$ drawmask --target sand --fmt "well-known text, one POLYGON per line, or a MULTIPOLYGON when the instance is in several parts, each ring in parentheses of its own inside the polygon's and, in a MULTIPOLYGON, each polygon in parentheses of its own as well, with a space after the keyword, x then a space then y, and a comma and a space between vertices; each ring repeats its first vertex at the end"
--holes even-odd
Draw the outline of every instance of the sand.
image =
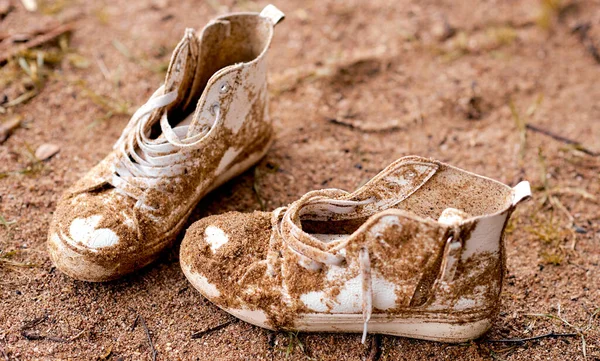
MULTIPOLYGON (((352 191, 397 158, 412 154, 431 157, 514 186, 522 178, 532 182, 535 197, 516 212, 506 235, 508 273, 502 295, 501 313, 490 332, 480 340, 458 346, 386 336, 377 337, 381 349, 374 353, 371 335, 363 347, 359 335, 273 333, 235 320, 208 302, 188 284, 178 264, 178 245, 146 269, 111 283, 97 284, 73 281, 55 269, 46 254, 46 230, 61 193, 108 153, 127 122, 129 116, 112 113, 91 93, 131 108, 141 105, 160 83, 171 51, 187 27, 201 28, 215 15, 229 11, 259 11, 266 3, 243 2, 141 1, 88 2, 65 0, 30 14, 15 0, 14 9, 0 21, 0 33, 22 32, 77 17, 69 48, 70 55, 52 68, 45 85, 35 97, 0 114, 0 122, 21 114, 24 122, 0 147, 0 181, 0 215, 12 224, 0 228, 0 360, 152 360, 149 335, 158 360, 359 360, 373 356, 381 360, 584 360, 582 338, 588 360, 600 359, 600 321, 592 316, 600 306, 600 156, 587 154, 600 152, 599 64, 592 49, 600 46, 600 14, 598 1, 563 2, 564 11, 557 11, 538 1, 504 2, 402 1, 283 1, 277 4, 288 16, 276 29, 270 55, 270 104, 276 135, 275 144, 258 166, 213 192, 197 205, 189 224, 205 216, 232 211, 270 210, 294 201, 309 190, 334 187, 352 191), (61 151, 24 174, 12 173, 32 165, 28 154, 42 144, 56 144, 61 151), (551 332, 578 334, 518 343, 493 343, 489 340, 540 336, 551 332), (524 122, 581 144, 585 151, 537 131, 518 129, 524 122), (222 327, 193 338, 193 334, 225 323, 222 327), (575 30, 589 23, 589 31, 575 30)), ((17 82, 1 82, 0 99, 14 100, 26 90, 17 82)))

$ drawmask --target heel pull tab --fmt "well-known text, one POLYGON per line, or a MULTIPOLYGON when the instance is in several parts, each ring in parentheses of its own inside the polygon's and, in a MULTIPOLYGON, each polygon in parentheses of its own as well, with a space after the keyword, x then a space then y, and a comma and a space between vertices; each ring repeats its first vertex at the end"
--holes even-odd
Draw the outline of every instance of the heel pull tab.
POLYGON ((268 19, 275 25, 277 24, 284 19, 285 15, 285 14, 272 4, 268 4, 260 13, 259 16, 268 19))
POLYGON ((522 202, 530 198, 531 196, 531 190, 530 185, 528 181, 523 181, 519 183, 513 188, 513 198, 512 205, 513 207, 522 202))

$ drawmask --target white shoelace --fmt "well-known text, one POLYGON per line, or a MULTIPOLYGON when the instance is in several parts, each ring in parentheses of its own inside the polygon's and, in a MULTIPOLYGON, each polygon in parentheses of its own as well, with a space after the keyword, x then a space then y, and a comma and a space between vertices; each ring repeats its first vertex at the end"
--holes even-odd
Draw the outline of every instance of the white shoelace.
MULTIPOLYGON (((267 273, 272 276, 275 274, 275 264, 280 252, 274 252, 276 236, 283 240, 284 244, 296 252, 317 264, 325 264, 331 266, 342 266, 347 259, 336 252, 346 243, 342 243, 331 250, 325 251, 315 246, 322 241, 303 231, 291 220, 291 208, 281 207, 273 212, 272 222, 274 231, 270 241, 270 249, 267 255, 267 273), (282 237, 281 222, 291 225, 292 229, 292 237, 282 237)), ((362 247, 359 252, 358 260, 360 267, 361 280, 362 308, 364 327, 361 342, 365 343, 369 322, 371 318, 373 306, 373 292, 369 252, 366 247, 362 247)), ((347 193, 340 190, 326 190, 327 196, 316 195, 324 191, 315 191, 315 196, 306 195, 313 199, 303 204, 305 207, 312 201, 311 207, 307 208, 313 211, 321 207, 345 209, 349 206, 359 206, 370 203, 372 199, 365 201, 335 200, 328 196, 335 194, 342 195, 347 193), (325 200, 327 205, 321 201, 325 200)))
MULTIPOLYGON (((198 134, 187 137, 189 125, 183 125, 172 128, 168 121, 166 112, 161 116, 160 123, 162 135, 153 140, 148 137, 148 122, 153 111, 172 103, 177 97, 177 91, 163 94, 165 86, 161 86, 151 97, 147 102, 136 111, 113 148, 118 151, 118 158, 114 165, 113 177, 108 181, 119 192, 135 199, 147 208, 155 209, 143 203, 142 197, 144 190, 155 186, 161 179, 175 177, 185 172, 184 156, 178 152, 181 148, 192 147, 198 144, 208 131, 208 127, 198 134)), ((218 104, 213 107, 217 120, 220 113, 218 104)))

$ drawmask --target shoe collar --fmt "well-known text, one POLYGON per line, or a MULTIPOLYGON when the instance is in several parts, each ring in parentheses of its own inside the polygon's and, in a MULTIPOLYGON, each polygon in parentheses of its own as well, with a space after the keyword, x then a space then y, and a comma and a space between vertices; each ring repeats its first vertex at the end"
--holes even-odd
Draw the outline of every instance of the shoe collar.
POLYGON ((508 212, 512 212, 516 205, 529 198, 531 194, 528 182, 524 181, 512 188, 488 178, 479 176, 439 162, 415 156, 400 158, 390 165, 353 193, 349 193, 338 189, 326 189, 309 192, 286 208, 280 209, 275 223, 285 244, 299 254, 315 262, 331 265, 341 265, 345 258, 337 252, 345 247, 348 243, 361 237, 367 229, 387 215, 391 215, 414 219, 444 228, 459 227, 466 224, 472 224, 483 218, 492 217, 508 212), (512 198, 499 210, 493 213, 467 217, 453 224, 441 223, 429 218, 420 216, 410 211, 394 208, 423 187, 437 173, 446 169, 456 171, 467 177, 475 177, 485 181, 491 181, 510 192, 512 198), (344 239, 324 242, 302 229, 301 221, 344 221, 353 219, 367 219, 354 232, 344 239))
POLYGON ((437 163, 420 158, 405 158, 393 163, 356 191, 351 193, 336 189, 328 189, 313 191, 308 193, 288 207, 283 214, 280 227, 282 239, 293 250, 310 259, 317 262, 332 265, 341 265, 344 261, 344 257, 331 251, 335 248, 339 248, 340 243, 346 243, 361 234, 362 226, 346 239, 325 243, 308 233, 302 230, 301 220, 320 221, 339 221, 371 217, 375 214, 386 210, 400 203, 424 185, 435 173, 439 167, 437 163))

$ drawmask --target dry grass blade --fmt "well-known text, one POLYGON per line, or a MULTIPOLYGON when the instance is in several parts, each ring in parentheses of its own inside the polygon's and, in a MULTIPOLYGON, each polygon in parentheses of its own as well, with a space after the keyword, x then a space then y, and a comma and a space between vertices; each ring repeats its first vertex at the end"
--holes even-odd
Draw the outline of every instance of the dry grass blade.
POLYGON ((7 221, 4 217, 0 215, 0 225, 3 225, 7 230, 10 229, 10 226, 17 223, 15 222, 17 221, 7 221))
POLYGON ((16 106, 22 103, 26 102, 34 97, 38 94, 38 89, 34 89, 29 91, 22 94, 18 97, 3 105, 3 106, 7 108, 16 106))
POLYGON ((594 202, 598 202, 598 197, 586 191, 585 189, 573 187, 556 187, 550 190, 550 194, 555 195, 573 195, 578 196, 587 200, 594 202))
POLYGON ((11 118, 7 121, 3 123, 0 124, 0 144, 4 143, 12 133, 15 130, 20 126, 23 118, 19 115, 18 115, 11 118))
MULTIPOLYGON (((0 266, 18 268, 32 268, 37 266, 38 265, 32 263, 28 263, 18 262, 11 259, 13 256, 17 254, 17 251, 11 251, 0 255, 0 266)), ((0 216, 0 221, 7 223, 4 219, 4 218, 0 216)), ((7 222, 11 224, 15 222, 7 222)))
POLYGON ((579 335, 575 333, 557 333, 551 332, 546 334, 527 338, 500 339, 495 340, 493 339, 485 341, 491 343, 523 343, 536 340, 547 338, 570 337, 575 337, 579 335))
POLYGON ((558 304, 557 309, 557 315, 549 314, 529 314, 526 316, 537 317, 541 317, 559 321, 566 326, 570 328, 576 332, 575 336, 576 335, 580 336, 581 340, 581 346, 583 358, 585 360, 587 360, 587 348, 586 335, 593 327, 593 323, 596 318, 600 312, 600 308, 597 308, 590 316, 584 326, 577 326, 565 319, 561 314, 562 309, 560 304, 558 304))
POLYGON ((295 348, 298 347, 304 354, 304 347, 303 343, 299 340, 298 336, 298 332, 288 332, 288 343, 286 348, 285 351, 286 358, 290 358, 294 352, 295 348))
POLYGON ((563 213, 568 219, 570 223, 569 225, 572 226, 574 222, 574 217, 569 211, 562 203, 559 199, 552 194, 547 175, 546 159, 541 148, 538 148, 538 163, 540 164, 542 189, 544 193, 541 203, 543 205, 547 203, 553 208, 557 209, 563 213))
POLYGON ((105 349, 103 354, 97 357, 96 360, 97 361, 109 360, 109 359, 112 354, 112 346, 109 346, 109 347, 105 349))
POLYGON ((7 51, 0 55, 0 64, 2 64, 20 53, 32 48, 36 47, 53 40, 66 33, 72 31, 75 27, 75 22, 71 22, 69 23, 63 24, 51 29, 44 33, 35 37, 31 40, 16 47, 7 50, 7 51))
POLYGON ((19 268, 33 268, 37 266, 36 264, 30 263, 26 263, 18 262, 6 259, 0 258, 0 266, 10 267, 19 268))
POLYGON ((266 205, 261 195, 259 181, 260 175, 259 168, 255 166, 254 173, 254 178, 252 188, 255 195, 262 211, 266 211, 266 205))
POLYGON ((34 151, 27 145, 23 152, 24 156, 29 160, 24 167, 20 169, 15 170, 6 172, 0 172, 0 179, 10 176, 17 175, 33 175, 37 174, 43 170, 44 166, 43 162, 39 160, 36 156, 34 151))
POLYGON ((541 104, 544 98, 544 94, 540 93, 533 104, 530 105, 526 112, 526 115, 529 117, 533 116, 541 104))
POLYGON ((134 60, 134 58, 129 50, 124 44, 119 41, 115 39, 112 41, 112 45, 124 56, 128 59, 130 60, 134 60))
POLYGON ((522 167, 523 164, 526 150, 527 138, 526 132, 527 126, 526 122, 519 114, 512 100, 509 100, 509 107, 515 123, 517 130, 519 134, 519 162, 522 167))

